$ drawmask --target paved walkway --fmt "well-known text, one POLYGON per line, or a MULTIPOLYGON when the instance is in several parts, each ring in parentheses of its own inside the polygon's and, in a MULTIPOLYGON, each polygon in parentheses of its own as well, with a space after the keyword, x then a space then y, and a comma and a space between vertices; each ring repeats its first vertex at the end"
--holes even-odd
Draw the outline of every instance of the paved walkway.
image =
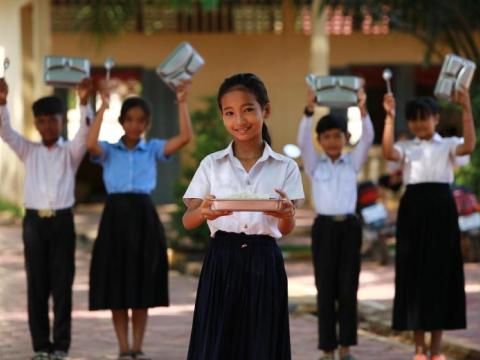
MULTIPOLYGON (((27 322, 25 286, 25 275, 23 267, 21 232, 19 226, 0 226, 0 360, 27 360, 31 354, 31 348, 27 322)), ((157 308, 152 310, 145 342, 144 350, 157 360, 175 360, 185 359, 187 350, 192 317, 197 279, 171 271, 171 306, 167 308, 157 308)), ((73 340, 71 351, 72 359, 114 359, 117 352, 117 347, 111 323, 109 312, 91 312, 87 311, 88 283, 88 267, 90 259, 88 247, 80 242, 77 251, 77 270, 74 287, 73 340)), ((316 320, 313 316, 292 314, 291 322, 292 351, 294 360, 310 360, 319 358, 319 353, 316 349, 316 320)), ((381 338, 366 332, 360 332, 360 345, 354 349, 359 359, 403 360, 410 358, 410 347, 385 338, 381 338)), ((294 263, 288 265, 292 293, 311 292, 311 275, 306 268, 294 263)), ((79 222, 88 220, 79 217, 79 222)))

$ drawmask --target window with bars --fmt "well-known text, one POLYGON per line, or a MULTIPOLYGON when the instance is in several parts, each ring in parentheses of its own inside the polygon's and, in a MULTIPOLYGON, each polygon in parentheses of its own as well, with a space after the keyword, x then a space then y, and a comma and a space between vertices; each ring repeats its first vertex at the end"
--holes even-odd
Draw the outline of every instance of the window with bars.
MULTIPOLYGON (((82 14, 91 14, 91 11, 104 13, 102 21, 122 22, 121 30, 127 32, 141 32, 146 34, 187 32, 200 33, 218 32, 227 33, 243 33, 252 34, 267 33, 282 34, 284 27, 282 0, 218 0, 218 5, 211 8, 204 7, 200 1, 191 1, 185 6, 185 2, 169 0, 151 0, 137 1, 134 13, 124 14, 114 0, 107 5, 91 0, 52 0, 52 31, 57 32, 68 32, 80 30, 85 26, 85 19, 81 22, 82 14), (183 5, 174 5, 175 2, 183 5)), ((384 35, 390 33, 390 18, 386 15, 373 17, 366 7, 360 14, 347 13, 341 5, 334 7, 327 6, 325 10, 327 18, 325 30, 328 35, 349 35, 356 31, 369 35, 384 35)), ((294 13, 294 28, 296 33, 306 35, 312 35, 313 19, 312 0, 294 0, 293 5, 294 13)))
MULTIPOLYGON (((83 29, 86 21, 81 21, 82 14, 92 14, 92 11, 110 11, 113 15, 102 15, 109 21, 123 20, 122 25, 122 31, 131 32, 141 32, 146 34, 187 32, 200 33, 216 32, 239 33, 273 33, 280 34, 283 30, 282 0, 219 0, 218 6, 211 8, 205 8, 202 3, 193 1, 188 5, 173 5, 174 1, 164 0, 154 0, 138 2, 134 14, 122 14, 122 7, 115 8, 114 1, 109 5, 110 9, 96 7, 95 2, 91 0, 52 0, 52 31, 57 32, 70 32, 83 29)), ((94 16, 86 22, 93 20, 94 16)))

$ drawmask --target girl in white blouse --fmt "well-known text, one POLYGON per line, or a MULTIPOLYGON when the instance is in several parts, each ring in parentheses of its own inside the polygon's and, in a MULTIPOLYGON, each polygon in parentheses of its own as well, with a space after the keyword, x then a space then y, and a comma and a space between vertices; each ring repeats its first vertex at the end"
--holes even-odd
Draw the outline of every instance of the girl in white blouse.
POLYGON ((224 125, 233 138, 233 142, 225 149, 209 155, 201 163, 184 196, 188 208, 182 221, 187 229, 195 228, 207 221, 212 237, 204 262, 198 288, 188 356, 188 360, 243 359, 291 359, 288 312, 287 280, 282 255, 275 240, 289 233, 295 226, 295 201, 305 198, 298 165, 292 160, 273 151, 270 146, 270 139, 265 123, 271 112, 270 104, 265 86, 259 78, 252 74, 237 74, 226 79, 220 87, 218 95, 218 102, 224 125), (212 199, 226 197, 240 193, 262 194, 283 199, 281 210, 268 212, 236 212, 211 210, 212 199))
POLYGON ((394 130, 395 102, 393 94, 386 94, 384 100, 386 116, 383 138, 383 152, 386 159, 403 163, 403 179, 408 188, 401 200, 398 216, 397 229, 395 294, 393 316, 393 328, 397 330, 413 330, 415 339, 415 360, 427 360, 427 351, 424 337, 426 330, 431 332, 430 356, 432 360, 445 360, 440 351, 442 332, 448 329, 461 329, 466 327, 464 279, 462 258, 460 248, 460 234, 458 224, 458 216, 450 188, 454 178, 453 171, 454 166, 463 164, 464 156, 473 152, 476 142, 474 125, 469 96, 467 89, 461 89, 455 96, 456 102, 461 106, 463 122, 463 139, 454 137, 442 138, 435 130, 439 120, 438 105, 433 98, 418 98, 407 103, 406 114, 409 129, 416 137, 412 140, 393 143, 394 130))

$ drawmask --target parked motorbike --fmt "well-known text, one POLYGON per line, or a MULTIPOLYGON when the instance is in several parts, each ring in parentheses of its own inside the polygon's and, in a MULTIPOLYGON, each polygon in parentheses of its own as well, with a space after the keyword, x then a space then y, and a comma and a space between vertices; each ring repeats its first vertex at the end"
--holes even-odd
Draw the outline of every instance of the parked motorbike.
POLYGON ((462 239, 462 253, 464 261, 473 262, 480 261, 480 212, 478 200, 472 190, 463 186, 454 185, 452 188, 452 192, 456 205, 459 217, 458 216, 458 221, 462 239))
POLYGON ((389 263, 391 257, 387 240, 393 236, 396 228, 390 219, 387 211, 384 205, 380 200, 379 195, 379 187, 371 181, 365 181, 358 184, 358 189, 357 212, 362 222, 363 232, 362 256, 377 258, 381 265, 385 265, 389 263))

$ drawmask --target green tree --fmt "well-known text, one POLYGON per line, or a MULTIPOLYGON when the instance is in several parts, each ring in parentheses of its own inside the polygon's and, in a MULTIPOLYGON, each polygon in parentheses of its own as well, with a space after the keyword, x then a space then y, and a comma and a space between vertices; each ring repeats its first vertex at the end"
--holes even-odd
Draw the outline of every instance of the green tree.
POLYGON ((185 245, 185 241, 191 241, 195 245, 201 248, 205 246, 210 236, 209 229, 205 224, 195 229, 187 231, 183 226, 182 222, 182 218, 186 208, 183 202, 183 196, 202 159, 208 155, 227 146, 230 138, 228 133, 220 120, 217 103, 215 97, 209 97, 205 99, 205 109, 194 111, 191 115, 193 129, 196 136, 192 147, 187 148, 188 156, 188 161, 182 164, 181 177, 175 187, 175 197, 177 200, 177 209, 172 215, 172 220, 171 224, 174 230, 176 235, 173 240, 173 246, 181 246, 185 245))

